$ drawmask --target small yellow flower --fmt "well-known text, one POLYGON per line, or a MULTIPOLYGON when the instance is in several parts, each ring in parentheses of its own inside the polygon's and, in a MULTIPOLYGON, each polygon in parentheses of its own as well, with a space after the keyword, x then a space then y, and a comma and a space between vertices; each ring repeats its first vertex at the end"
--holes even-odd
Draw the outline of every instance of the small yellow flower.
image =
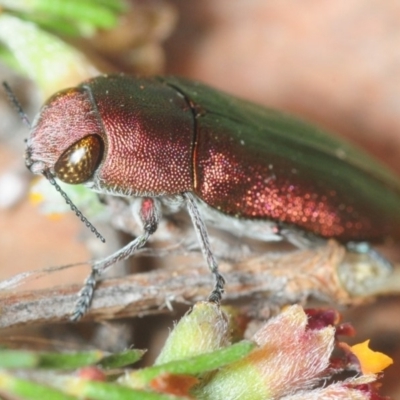
POLYGON ((40 193, 31 191, 29 194, 29 200, 32 204, 36 205, 42 203, 44 200, 44 196, 40 193))
POLYGON ((392 364, 393 360, 385 354, 371 350, 369 347, 370 340, 366 340, 365 342, 357 344, 351 347, 351 351, 358 359, 360 363, 363 374, 368 374, 372 373, 375 374, 380 372, 392 364))

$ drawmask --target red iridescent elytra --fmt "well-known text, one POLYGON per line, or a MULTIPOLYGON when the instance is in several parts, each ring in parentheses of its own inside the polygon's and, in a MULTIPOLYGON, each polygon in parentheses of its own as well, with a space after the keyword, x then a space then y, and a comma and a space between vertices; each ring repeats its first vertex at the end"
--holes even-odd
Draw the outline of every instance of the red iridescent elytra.
POLYGON ((400 237, 400 185, 398 180, 380 164, 354 147, 294 118, 233 97, 204 85, 177 77, 139 78, 121 75, 95 77, 74 88, 59 92, 49 99, 36 120, 28 143, 27 156, 32 171, 40 173, 48 169, 66 183, 84 183, 95 190, 118 195, 160 197, 190 192, 209 206, 225 215, 240 219, 273 221, 327 238, 335 238, 341 241, 376 241, 388 236, 400 237), (83 153, 75 157, 80 162, 69 162, 79 148, 83 153))

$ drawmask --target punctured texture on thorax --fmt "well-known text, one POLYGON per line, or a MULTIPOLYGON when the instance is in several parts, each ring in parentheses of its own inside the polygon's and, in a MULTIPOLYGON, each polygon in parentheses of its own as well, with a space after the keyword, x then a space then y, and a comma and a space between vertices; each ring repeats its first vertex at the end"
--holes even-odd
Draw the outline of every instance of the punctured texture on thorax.
POLYGON ((192 189, 192 173, 191 164, 193 137, 193 115, 184 99, 176 91, 154 79, 139 79, 127 76, 120 75, 100 78, 90 81, 90 87, 102 122, 104 126, 105 156, 97 176, 103 185, 120 193, 144 196, 174 195, 192 189))

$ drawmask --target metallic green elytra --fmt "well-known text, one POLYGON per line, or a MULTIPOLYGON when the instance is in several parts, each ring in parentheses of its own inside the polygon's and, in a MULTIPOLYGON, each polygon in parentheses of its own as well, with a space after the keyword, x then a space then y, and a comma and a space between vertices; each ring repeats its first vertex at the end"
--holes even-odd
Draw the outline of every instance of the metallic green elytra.
POLYGON ((223 213, 239 218, 260 220, 264 218, 295 226, 326 238, 333 237, 342 241, 375 241, 387 236, 400 236, 400 180, 384 166, 362 151, 314 126, 286 114, 265 108, 231 96, 201 84, 180 78, 160 78, 163 83, 173 87, 183 94, 197 114, 195 134, 196 150, 195 163, 196 177, 194 191, 199 198, 223 213))

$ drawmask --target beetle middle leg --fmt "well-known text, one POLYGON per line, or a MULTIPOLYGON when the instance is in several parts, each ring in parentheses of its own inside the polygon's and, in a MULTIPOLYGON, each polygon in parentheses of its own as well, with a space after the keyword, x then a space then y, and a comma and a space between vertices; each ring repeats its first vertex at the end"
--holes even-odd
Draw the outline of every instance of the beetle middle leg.
POLYGON ((139 215, 143 225, 144 232, 124 247, 106 258, 96 262, 92 265, 92 270, 79 294, 79 297, 74 310, 70 318, 73 322, 79 320, 87 311, 92 301, 95 288, 98 278, 110 267, 119 261, 127 259, 136 251, 144 246, 147 242, 150 236, 156 231, 160 217, 160 212, 158 203, 155 199, 149 198, 143 198, 141 204, 139 215))
POLYGON ((210 294, 208 300, 216 303, 220 303, 224 290, 225 280, 218 270, 218 264, 212 252, 209 240, 206 226, 197 206, 194 196, 190 192, 186 192, 182 194, 186 202, 187 208, 190 216, 204 256, 206 260, 210 270, 214 276, 215 280, 215 284, 214 288, 210 294))

